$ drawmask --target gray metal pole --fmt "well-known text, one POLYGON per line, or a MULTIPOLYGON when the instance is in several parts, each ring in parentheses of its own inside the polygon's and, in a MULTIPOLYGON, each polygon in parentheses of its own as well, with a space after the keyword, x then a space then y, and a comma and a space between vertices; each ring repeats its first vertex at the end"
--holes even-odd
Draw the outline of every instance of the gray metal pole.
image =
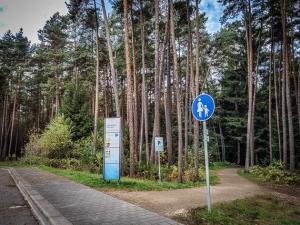
POLYGON ((158 159, 159 173, 159 184, 161 184, 161 178, 160 165, 160 151, 158 151, 158 159))
POLYGON ((207 199, 208 211, 211 212, 211 207, 210 190, 210 185, 209 168, 209 162, 208 155, 207 138, 206 121, 203 121, 203 126, 204 142, 204 146, 205 158, 206 174, 207 193, 207 199))

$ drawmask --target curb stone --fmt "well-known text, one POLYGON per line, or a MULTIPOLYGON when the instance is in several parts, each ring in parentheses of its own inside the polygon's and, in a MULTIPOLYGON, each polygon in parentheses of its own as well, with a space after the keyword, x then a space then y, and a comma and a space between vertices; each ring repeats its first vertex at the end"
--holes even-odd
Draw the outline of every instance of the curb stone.
POLYGON ((36 190, 13 168, 4 168, 7 169, 20 191, 28 202, 31 207, 33 212, 36 217, 40 222, 43 225, 71 225, 72 223, 68 220, 36 190))

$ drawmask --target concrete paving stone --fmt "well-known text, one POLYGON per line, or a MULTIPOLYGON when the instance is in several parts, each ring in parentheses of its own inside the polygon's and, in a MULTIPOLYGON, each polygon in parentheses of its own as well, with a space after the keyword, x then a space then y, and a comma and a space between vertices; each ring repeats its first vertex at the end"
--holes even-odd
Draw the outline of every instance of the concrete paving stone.
MULTIPOLYGON (((123 225, 134 224, 138 225, 143 224, 180 224, 175 221, 169 219, 157 214, 143 209, 130 203, 116 199, 112 197, 78 183, 73 182, 50 173, 36 168, 18 168, 17 171, 31 186, 35 190, 42 195, 45 200, 54 207, 62 216, 73 224, 83 225, 102 224, 125 224, 123 225), (40 180, 36 178, 40 176, 40 180)), ((48 210, 46 206, 44 209, 48 210)))

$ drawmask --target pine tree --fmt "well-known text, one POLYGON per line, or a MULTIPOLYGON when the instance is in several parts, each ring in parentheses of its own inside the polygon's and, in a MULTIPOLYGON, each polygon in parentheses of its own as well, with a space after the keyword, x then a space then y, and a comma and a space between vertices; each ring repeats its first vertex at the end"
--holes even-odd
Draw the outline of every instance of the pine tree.
POLYGON ((88 104, 88 97, 86 92, 84 86, 80 84, 76 87, 76 83, 72 83, 68 85, 64 98, 63 97, 62 106, 59 113, 63 114, 66 119, 69 118, 72 123, 73 128, 73 132, 72 139, 75 141, 80 139, 80 138, 89 136, 92 132, 93 128, 92 115, 90 111, 90 107, 88 104))
POLYGON ((19 101, 21 99, 22 92, 25 87, 23 80, 24 80, 25 72, 28 72, 27 62, 29 59, 30 47, 30 43, 27 38, 23 36, 23 31, 21 28, 20 31, 14 35, 9 31, 5 34, 0 43, 0 47, 2 50, 0 54, 0 79, 3 79, 1 94, 3 97, 3 104, 0 146, 0 155, 3 161, 7 155, 8 156, 17 155, 17 149, 22 148, 17 144, 19 143, 17 139, 19 129, 21 123, 18 110, 21 104, 19 101))
POLYGON ((68 45, 67 38, 68 36, 66 32, 68 18, 64 16, 60 16, 59 13, 55 13, 46 23, 44 27, 38 31, 39 39, 41 42, 40 48, 43 50, 39 52, 41 54, 40 58, 46 59, 42 66, 44 67, 44 74, 48 76, 48 80, 44 88, 48 90, 50 95, 52 95, 55 100, 54 111, 57 116, 60 105, 61 94, 61 89, 64 88, 62 81, 66 78, 63 72, 67 70, 65 62, 68 60, 69 52, 66 51, 67 43, 68 45))

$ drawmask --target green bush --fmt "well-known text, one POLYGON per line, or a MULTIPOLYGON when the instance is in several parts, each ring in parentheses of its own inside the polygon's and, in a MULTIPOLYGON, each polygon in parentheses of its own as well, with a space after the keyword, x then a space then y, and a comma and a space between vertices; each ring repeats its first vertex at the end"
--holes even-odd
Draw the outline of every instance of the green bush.
POLYGON ((94 147, 93 140, 94 136, 92 133, 89 137, 82 138, 76 142, 75 142, 71 155, 76 158, 81 162, 81 166, 80 170, 81 170, 94 173, 98 173, 103 171, 103 140, 103 135, 100 131, 98 134, 97 146, 97 150, 95 153, 93 145, 94 147))
POLYGON ((249 168, 250 175, 261 180, 278 184, 289 185, 300 185, 300 172, 298 171, 294 173, 291 173, 287 171, 284 171, 282 162, 277 162, 270 166, 266 167, 262 167, 257 165, 254 166, 249 168))
POLYGON ((73 170, 77 170, 81 168, 81 162, 77 159, 74 158, 60 159, 47 158, 42 156, 25 156, 27 157, 23 157, 20 159, 20 163, 34 165, 40 165, 49 166, 54 168, 65 169, 73 170))
POLYGON ((21 158, 20 157, 20 162, 21 164, 38 165, 46 165, 47 158, 46 158, 42 156, 27 155, 25 156, 21 158))
POLYGON ((194 173, 194 169, 187 169, 189 170, 185 170, 183 174, 183 182, 185 183, 189 183, 196 182, 196 178, 194 173))
MULTIPOLYGON (((141 162, 136 162, 135 167, 135 175, 137 178, 151 180, 158 180, 158 166, 157 166, 150 162, 147 165, 146 161, 139 161, 141 162)), ((128 164, 129 166, 129 163, 128 164)))
MULTIPOLYGON (((136 169, 135 172, 137 178, 150 180, 154 181, 159 180, 159 170, 158 166, 152 163, 148 163, 148 164, 144 161, 140 161, 142 162, 137 162, 135 166, 136 169)), ((161 180, 164 181, 172 181, 171 174, 173 169, 172 168, 170 169, 165 165, 161 165, 160 168, 161 176, 161 180)))
POLYGON ((76 170, 79 166, 80 168, 80 161, 76 159, 72 158, 68 159, 46 159, 44 163, 44 165, 54 167, 54 168, 65 169, 76 170))
POLYGON ((95 152, 93 150, 91 151, 83 151, 79 159, 81 163, 81 170, 84 171, 95 173, 102 173, 103 171, 103 151, 95 152))
POLYGON ((22 152, 23 155, 27 157, 37 156, 41 156, 42 155, 40 139, 40 135, 38 133, 36 129, 33 129, 29 131, 29 142, 27 143, 26 144, 22 152))
POLYGON ((191 183, 205 181, 206 179, 206 175, 205 170, 203 166, 200 166, 198 169, 198 180, 195 176, 194 172, 194 168, 189 169, 183 172, 183 182, 186 183, 191 183))
MULTIPOLYGON (((135 168, 136 168, 135 173, 137 178, 150 180, 155 181, 159 179, 159 171, 158 166, 152 163, 148 163, 148 166, 145 161, 141 161, 136 163, 135 168)), ((160 166, 161 178, 162 181, 169 182, 177 182, 178 176, 178 170, 176 165, 174 165, 170 168, 168 168, 168 166, 164 164, 160 166)), ((191 183, 199 181, 204 181, 205 179, 205 172, 204 168, 200 166, 199 170, 198 171, 199 174, 198 181, 195 177, 194 173, 194 169, 190 169, 186 171, 183 172, 183 182, 186 183, 191 183)))
MULTIPOLYGON (((94 135, 93 133, 86 137, 82 138, 75 142, 73 148, 73 153, 71 154, 75 154, 79 157, 81 154, 81 152, 88 151, 94 151, 94 135)), ((97 147, 96 152, 103 151, 104 143, 104 134, 103 127, 100 127, 97 135, 97 147)), ((97 126, 101 125, 103 126, 103 123, 102 123, 97 126)))
POLYGON ((72 140, 72 135, 71 131, 72 129, 68 122, 65 119, 63 115, 59 115, 50 122, 47 126, 40 139, 41 147, 41 148, 46 154, 48 158, 57 159, 67 158, 70 156, 72 145, 73 145, 72 140))
POLYGON ((25 164, 31 164, 44 165, 62 169, 70 169, 80 171, 85 171, 95 173, 101 173, 103 170, 103 122, 99 122, 99 127, 97 147, 97 152, 94 151, 93 144, 94 135, 92 133, 87 137, 82 138, 74 143, 72 143, 72 136, 70 122, 65 119, 63 115, 60 115, 50 122, 41 136, 34 130, 32 130, 29 136, 29 141, 26 145, 23 152, 24 156, 20 161, 25 164))

